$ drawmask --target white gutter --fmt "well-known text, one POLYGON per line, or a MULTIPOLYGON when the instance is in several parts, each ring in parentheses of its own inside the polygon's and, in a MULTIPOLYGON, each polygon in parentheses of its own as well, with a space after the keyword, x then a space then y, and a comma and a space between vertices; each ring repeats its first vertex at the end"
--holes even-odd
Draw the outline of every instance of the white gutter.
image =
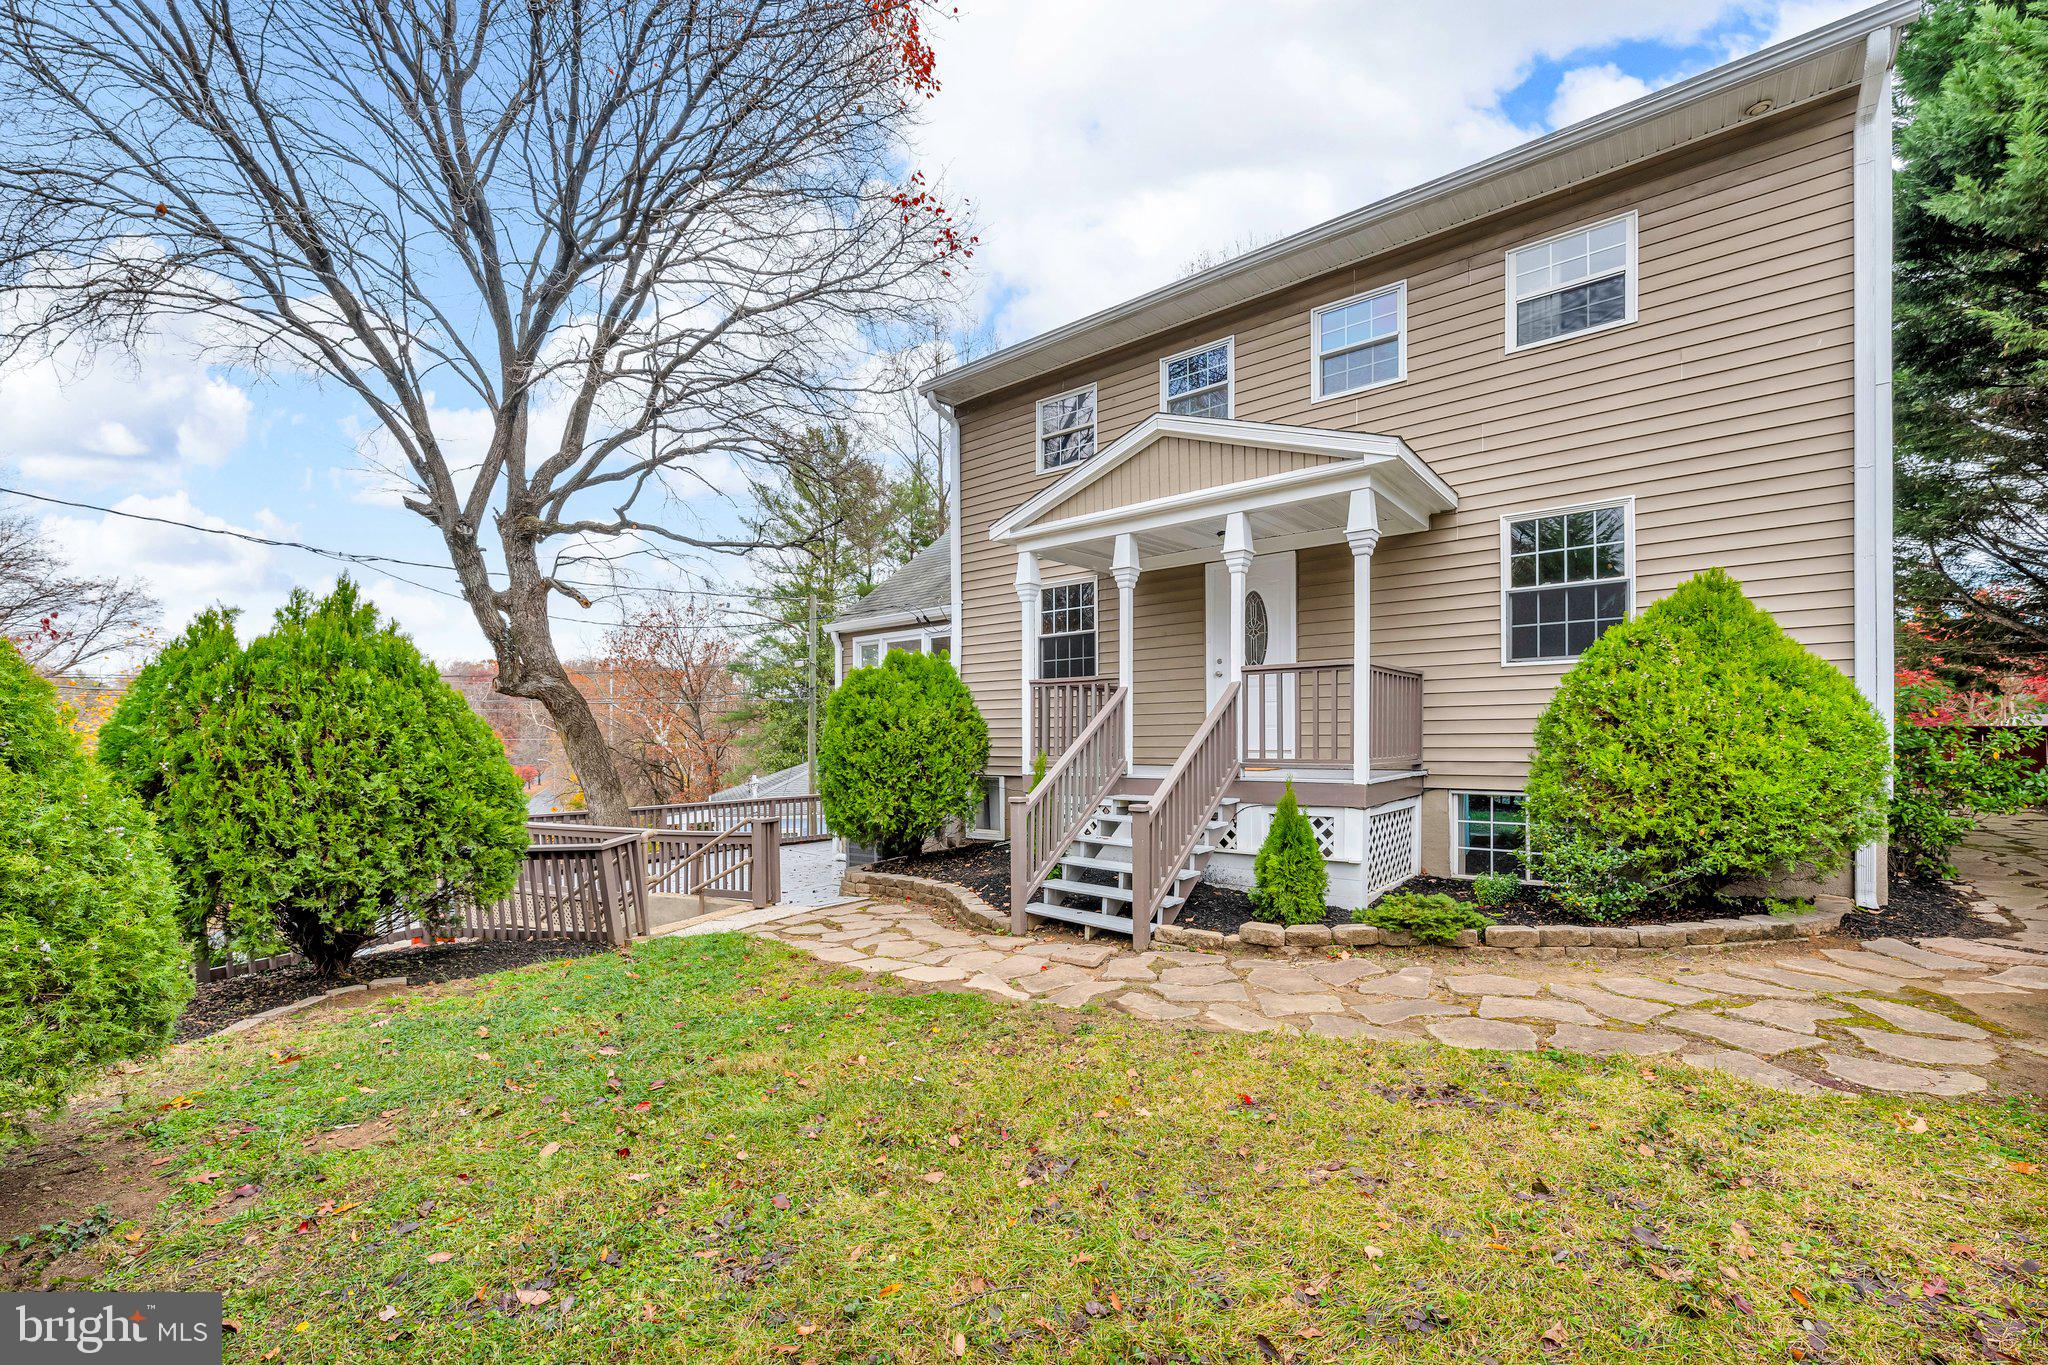
MULTIPOLYGON (((1854 672, 1857 685, 1878 710, 1889 731, 1894 719, 1892 337, 1893 205, 1892 130, 1892 31, 1886 28, 1868 36, 1854 135, 1854 672)), ((1881 842, 1857 851, 1853 892, 1858 905, 1873 908, 1885 901, 1883 870, 1886 848, 1881 842)))

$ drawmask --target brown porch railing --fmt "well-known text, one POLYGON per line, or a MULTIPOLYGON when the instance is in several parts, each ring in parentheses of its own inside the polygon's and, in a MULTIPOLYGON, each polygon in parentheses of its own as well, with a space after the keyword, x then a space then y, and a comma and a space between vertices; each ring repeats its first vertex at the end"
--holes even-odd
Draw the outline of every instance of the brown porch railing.
POLYGON ((1010 799, 1012 927, 1020 935, 1028 929, 1027 906, 1057 860, 1129 767, 1124 741, 1123 714, 1129 700, 1127 690, 1118 686, 1067 749, 1052 762, 1042 780, 1028 793, 1010 799))
MULTIPOLYGON (((1246 765, 1350 768, 1354 751, 1352 709, 1355 668, 1348 662, 1312 662, 1245 667, 1242 704, 1242 759, 1246 765)), ((1404 770, 1421 765, 1422 674, 1411 670, 1374 665, 1370 667, 1372 768, 1377 771, 1404 770)))
MULTIPOLYGON (((723 828, 737 822, 765 818, 777 821, 781 843, 790 844, 830 839, 819 797, 813 796, 747 799, 663 804, 632 807, 628 813, 636 828, 679 829, 723 828)), ((551 812, 545 818, 548 823, 585 825, 589 818, 587 811, 551 812)))
POLYGON ((1146 950, 1152 923, 1213 814, 1240 770, 1237 748, 1242 683, 1229 685, 1170 771, 1149 797, 1130 805, 1133 864, 1133 951, 1146 950))
POLYGON ((1033 752, 1026 755, 1027 766, 1038 752, 1044 752, 1049 760, 1061 757, 1097 716, 1117 686, 1115 678, 1090 677, 1084 678, 1035 680, 1032 684, 1032 720, 1033 752))

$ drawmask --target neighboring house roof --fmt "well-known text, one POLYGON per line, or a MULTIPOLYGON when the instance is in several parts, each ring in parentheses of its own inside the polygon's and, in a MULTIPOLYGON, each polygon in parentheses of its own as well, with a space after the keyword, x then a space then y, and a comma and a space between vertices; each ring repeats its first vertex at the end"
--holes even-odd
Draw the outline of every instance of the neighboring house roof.
POLYGON ((1726 131, 1744 122, 1858 88, 1871 73, 1869 39, 1884 33, 1879 73, 1890 60, 1893 31, 1918 16, 1922 0, 1889 0, 1819 29, 1744 57, 1483 161, 1243 254, 1184 279, 944 372, 921 387, 939 401, 956 405, 1077 363, 1384 253, 1520 206, 1726 131))
POLYGON ((736 785, 719 790, 710 798, 714 803, 766 798, 809 795, 808 763, 800 763, 772 773, 760 774, 736 785))
POLYGON ((837 636, 865 629, 914 623, 923 624, 950 619, 952 599, 951 532, 944 533, 829 625, 830 633, 837 636))

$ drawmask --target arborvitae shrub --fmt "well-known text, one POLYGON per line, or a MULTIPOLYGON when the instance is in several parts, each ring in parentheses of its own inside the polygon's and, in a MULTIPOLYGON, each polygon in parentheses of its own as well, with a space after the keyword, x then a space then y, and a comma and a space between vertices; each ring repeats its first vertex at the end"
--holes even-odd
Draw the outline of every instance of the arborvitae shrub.
POLYGON ((1594 642, 1565 676, 1537 726, 1527 796, 1539 873, 1590 915, 1624 912, 1631 899, 1668 906, 1716 894, 1732 881, 1793 873, 1831 875, 1883 829, 1887 737, 1880 718, 1844 673, 1795 642, 1720 569, 1709 569, 1594 642), (1577 887, 1574 880, 1597 873, 1598 886, 1577 887), (1640 896, 1617 894, 1617 879, 1640 896))
POLYGON ((1495 922, 1493 915, 1446 893, 1423 893, 1396 891, 1369 905, 1353 911, 1354 922, 1372 924, 1387 931, 1408 934, 1421 943, 1450 944, 1465 930, 1481 930, 1495 922))
POLYGON ((54 1106, 91 1067, 150 1051, 164 1043, 192 987, 191 956, 177 925, 175 883, 148 816, 85 758, 58 716, 52 687, 31 671, 11 643, 0 638, 0 890, 0 1121, 15 1123, 26 1111, 54 1106))
POLYGON ((828 825, 836 834, 876 848, 884 858, 914 855, 949 819, 968 816, 978 805, 989 752, 989 732, 965 685, 945 657, 891 650, 879 665, 852 671, 827 700, 818 742, 819 794, 828 825))
POLYGON ((278 613, 272 631, 240 646, 229 614, 206 612, 142 672, 101 734, 100 757, 152 810, 185 889, 190 929, 197 936, 218 929, 238 951, 263 952, 287 942, 324 974, 335 975, 384 922, 434 924, 459 915, 465 904, 492 900, 511 886, 526 848, 524 791, 494 733, 414 646, 345 580, 323 601, 298 591, 278 613))
POLYGON ((1289 780, 1254 863, 1254 887, 1249 896, 1255 917, 1263 921, 1285 925, 1316 923, 1324 919, 1329 881, 1327 868, 1308 817, 1302 813, 1289 780))

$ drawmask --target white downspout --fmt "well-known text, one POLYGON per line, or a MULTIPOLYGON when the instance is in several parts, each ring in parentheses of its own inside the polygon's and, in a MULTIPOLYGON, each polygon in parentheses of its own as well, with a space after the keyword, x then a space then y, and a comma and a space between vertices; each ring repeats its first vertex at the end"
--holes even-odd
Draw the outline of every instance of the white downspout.
MULTIPOLYGON (((1893 598, 1892 281, 1893 258, 1892 199, 1892 30, 1887 28, 1868 35, 1854 134, 1854 679, 1889 727, 1893 724, 1894 620, 1893 598)), ((1883 843, 1860 848, 1855 862, 1854 895, 1859 906, 1874 907, 1884 902, 1883 843)))

